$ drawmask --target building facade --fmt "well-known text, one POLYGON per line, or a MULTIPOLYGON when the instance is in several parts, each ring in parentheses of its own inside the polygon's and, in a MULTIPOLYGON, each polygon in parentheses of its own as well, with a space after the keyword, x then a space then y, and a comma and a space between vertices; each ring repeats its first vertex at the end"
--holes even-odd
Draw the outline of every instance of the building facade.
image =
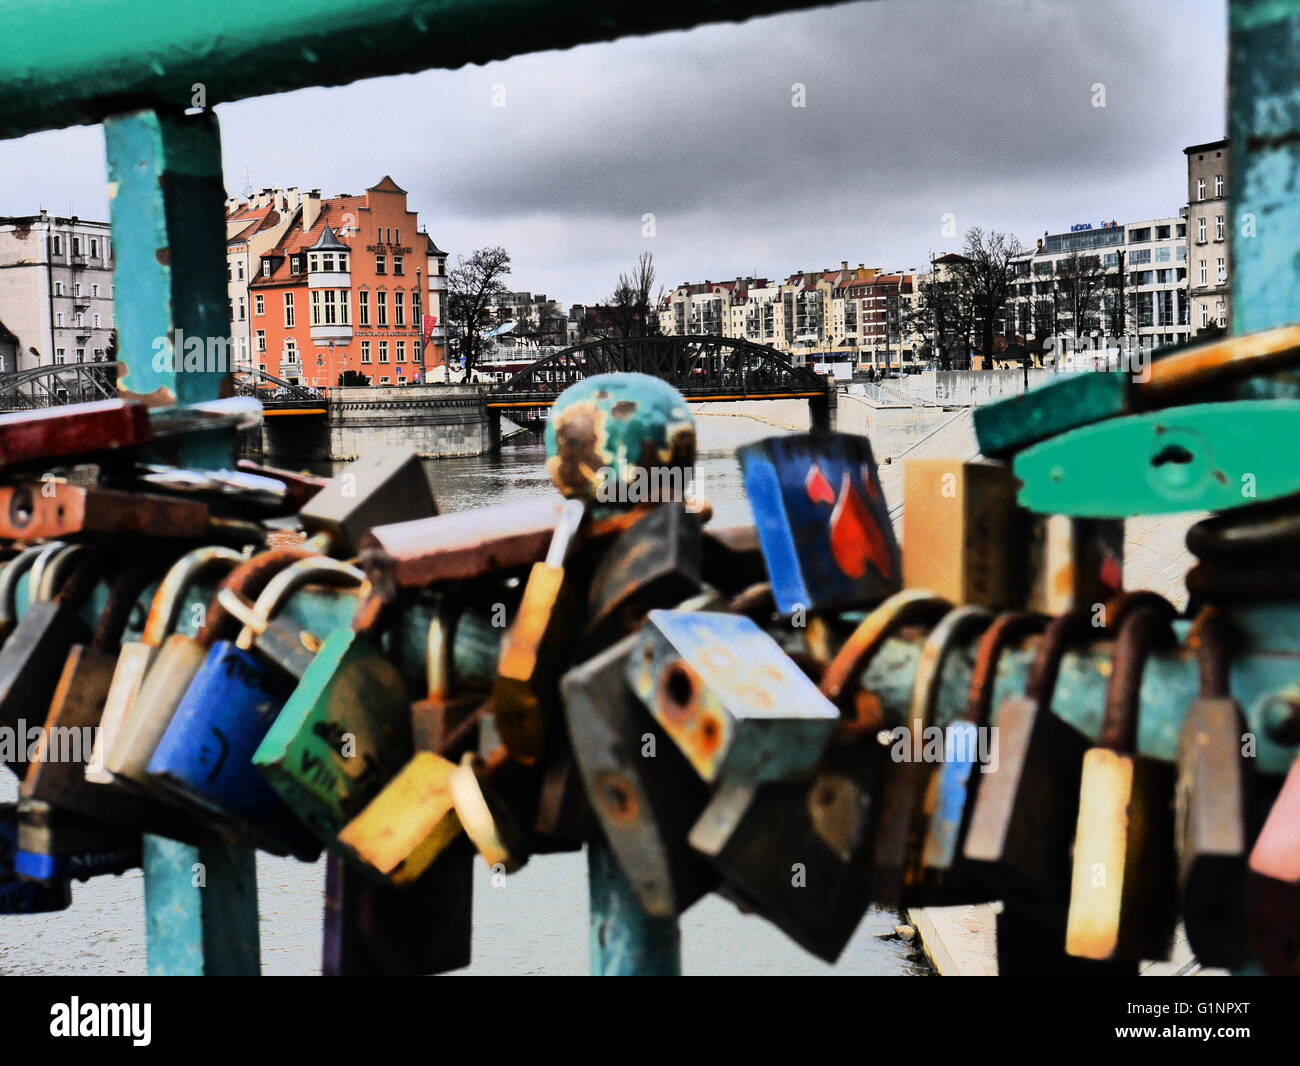
POLYGON ((1187 219, 1179 216, 1130 223, 1104 222, 1096 227, 1080 223, 1067 232, 1043 234, 1034 250, 1012 260, 1013 282, 999 328, 1008 340, 1020 337, 1032 351, 1057 353, 1067 358, 1081 351, 1128 355, 1136 351, 1147 352, 1186 340, 1189 336, 1187 219))
POLYGON ((260 369, 295 384, 323 387, 335 386, 345 372, 360 372, 374 385, 414 384, 425 380, 426 371, 445 364, 446 256, 418 226, 418 215, 407 207, 407 193, 387 176, 363 194, 320 199, 307 195, 291 216, 279 239, 257 257, 255 274, 248 283, 251 362, 260 369))
POLYGON ((1216 326, 1226 328, 1230 320, 1230 248, 1227 195, 1229 175, 1228 140, 1223 140, 1184 148, 1187 161, 1188 189, 1187 223, 1188 227, 1190 324, 1193 333, 1216 326))
POLYGON ((0 372, 106 359, 113 346, 113 253, 109 224, 72 217, 53 216, 43 210, 38 216, 0 217, 0 319, 16 339, 0 372))

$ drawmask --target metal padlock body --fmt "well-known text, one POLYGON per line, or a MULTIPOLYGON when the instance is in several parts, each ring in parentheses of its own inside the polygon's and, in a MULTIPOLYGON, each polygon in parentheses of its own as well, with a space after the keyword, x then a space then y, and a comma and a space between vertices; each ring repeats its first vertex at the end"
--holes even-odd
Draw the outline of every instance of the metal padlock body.
POLYGON ((605 837, 628 882, 648 914, 658 917, 678 916, 713 886, 717 879, 701 856, 687 845, 687 837, 709 800, 708 789, 681 753, 663 733, 626 684, 626 662, 639 645, 634 634, 566 673, 561 685, 572 751, 591 805, 605 837))
POLYGON ((117 656, 87 645, 76 645, 70 652, 54 694, 42 741, 22 783, 23 797, 44 802, 96 819, 184 841, 195 841, 196 826, 168 809, 125 792, 103 789, 86 780, 85 770, 93 754, 93 742, 117 665, 117 656))
POLYGON ((168 792, 159 788, 148 774, 149 762, 192 681, 207 658, 208 650, 194 637, 183 634, 172 634, 163 641, 141 683, 137 694, 122 722, 114 743, 107 745, 102 755, 104 768, 115 783, 170 799, 168 792))
POLYGON ((294 690, 254 754, 253 763, 301 821, 327 844, 333 843, 340 830, 367 805, 410 758, 409 696, 402 675, 367 638, 348 628, 332 632, 294 690))
POLYGON ((1254 953, 1265 972, 1271 975, 1300 976, 1300 758, 1290 768, 1250 853, 1247 886, 1247 917, 1254 953))
POLYGON ((1194 404, 1109 420, 1070 431, 1018 454, 1013 469, 1022 484, 1018 502, 1030 511, 1093 518, 1115 518, 1194 511, 1224 511, 1300 493, 1300 474, 1276 442, 1300 437, 1300 403, 1284 399, 1194 404), (1248 496, 1242 492, 1247 484, 1255 490, 1248 496))
POLYGON ((14 803, 0 804, 0 915, 41 913, 65 910, 71 905, 71 885, 65 880, 42 882, 21 879, 15 872, 15 863, 18 849, 17 807, 14 803))
POLYGON ((724 894, 733 896, 739 904, 760 914, 817 957, 834 963, 852 936, 869 904, 867 874, 861 862, 844 862, 816 830, 810 812, 819 783, 813 783, 721 784, 688 837, 691 846, 708 857, 724 884, 724 894))
POLYGON ((700 590, 703 549, 699 516, 687 513, 683 503, 674 501, 659 503, 613 541, 605 551, 591 578, 587 600, 588 619, 583 644, 592 654, 634 631, 649 610, 674 606, 700 590))
POLYGON ((337 548, 336 555, 355 556, 362 537, 373 527, 437 515, 437 509, 429 483, 417 453, 408 447, 381 447, 371 449, 361 458, 351 463, 315 494, 299 511, 299 521, 309 533, 325 533, 337 548))
POLYGON ((372 882, 334 852, 327 856, 322 965, 323 976, 410 976, 448 972, 468 965, 471 959, 473 850, 464 838, 452 844, 416 883, 399 888, 372 882))
POLYGON ((147 774, 155 787, 204 809, 220 823, 229 822, 242 835, 275 854, 289 854, 311 862, 320 852, 319 844, 302 832, 288 808, 252 764, 252 757, 294 686, 294 680, 258 656, 227 641, 214 642, 179 702, 147 765, 147 774))
POLYGON ((770 782, 811 778, 840 719, 837 709, 795 665, 768 634, 749 618, 714 612, 652 610, 638 636, 639 648, 627 661, 627 679, 633 691, 705 781, 770 782))
POLYGON ((54 481, 0 486, 0 539, 61 539, 65 537, 149 537, 200 541, 209 533, 209 509, 203 504, 195 501, 54 481))
POLYGON ((1240 752, 1245 723, 1238 706, 1231 698, 1197 698, 1184 720, 1180 741, 1176 798, 1176 835, 1179 859, 1179 878, 1182 918, 1194 954, 1206 966, 1236 968, 1250 959, 1244 900, 1247 849, 1244 798, 1246 768, 1240 752))
POLYGON ((1177 777, 1174 765, 1136 754, 1142 660, 1169 620, 1155 607, 1133 609, 1118 626, 1099 744, 1085 752, 1080 782, 1079 816, 1075 839, 1065 951, 1081 958, 1159 960, 1168 958, 1177 921, 1174 818, 1173 803, 1177 777))
POLYGON ((14 864, 15 872, 21 877, 39 881, 50 882, 72 879, 84 881, 94 876, 119 874, 140 866, 142 862, 141 838, 138 834, 33 800, 21 800, 18 805, 18 851, 14 864))
MULTIPOLYGON (((75 604, 43 600, 31 604, 19 623, 0 649, 0 726, 19 738, 27 737, 28 727, 39 727, 43 722, 70 648, 74 645, 89 643, 90 632, 75 604)), ((19 744, 6 763, 21 777, 27 764, 27 747, 19 744)))
POLYGON ((876 602, 901 588, 901 558, 867 438, 845 434, 804 434, 769 438, 740 448, 737 453, 778 610, 787 615, 800 608, 814 611, 876 602))

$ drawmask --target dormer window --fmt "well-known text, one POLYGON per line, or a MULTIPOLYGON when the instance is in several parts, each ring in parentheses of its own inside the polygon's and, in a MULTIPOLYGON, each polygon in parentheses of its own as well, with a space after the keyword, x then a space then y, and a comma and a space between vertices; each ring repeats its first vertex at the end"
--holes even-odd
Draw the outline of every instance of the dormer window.
POLYGON ((303 267, 302 256, 293 256, 291 259, 291 273, 298 274, 302 273, 303 267))
POLYGON ((263 277, 270 277, 272 273, 273 265, 272 261, 269 259, 263 259, 261 266, 262 267, 261 272, 263 277))

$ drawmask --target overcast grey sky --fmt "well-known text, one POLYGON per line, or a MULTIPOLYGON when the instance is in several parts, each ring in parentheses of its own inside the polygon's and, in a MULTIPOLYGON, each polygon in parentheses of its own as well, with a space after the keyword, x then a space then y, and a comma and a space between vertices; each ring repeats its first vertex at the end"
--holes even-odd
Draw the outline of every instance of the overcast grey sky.
MULTIPOLYGON (((960 233, 972 224, 1014 232, 1024 241, 1080 223, 1174 215, 1186 196, 1183 147, 1225 134, 1225 0, 875 0, 525 57, 479 67, 401 76, 220 106, 228 191, 272 185, 358 193, 388 172, 405 189, 437 243, 454 254, 500 243, 514 256, 513 285, 572 303, 600 301, 643 249, 653 250, 662 284, 754 274, 769 277, 857 262, 891 269, 922 265, 929 253, 959 246, 941 227, 950 212, 960 233), (642 237, 644 214, 655 215, 655 236, 642 237), (796 83, 804 86, 804 107, 792 106, 796 83), (1104 107, 1094 107, 1097 85, 1104 86, 1104 107)), ((100 130, 80 128, 0 143, 0 215, 74 209, 83 217, 107 217, 100 130)))

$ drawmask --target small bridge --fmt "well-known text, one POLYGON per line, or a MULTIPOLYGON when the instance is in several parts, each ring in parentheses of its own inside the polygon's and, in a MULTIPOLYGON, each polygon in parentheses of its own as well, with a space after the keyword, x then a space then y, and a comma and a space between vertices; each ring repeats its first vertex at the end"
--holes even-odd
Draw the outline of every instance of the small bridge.
POLYGON ((306 386, 296 385, 262 370, 249 367, 237 367, 233 373, 235 388, 239 394, 254 397, 262 403, 264 416, 325 416, 328 412, 328 396, 320 391, 306 386))
POLYGON ((39 366, 0 375, 0 410, 30 409, 116 398, 117 362, 100 360, 95 361, 39 366))
POLYGON ((544 357, 490 390, 484 401, 488 409, 522 423, 543 422, 560 391, 585 378, 609 372, 638 372, 661 378, 678 389, 689 402, 739 401, 800 398, 809 400, 813 428, 829 428, 832 415, 832 387, 829 381, 809 368, 793 365, 785 355, 772 348, 739 339, 712 335, 692 336, 652 336, 593 340, 544 357))

